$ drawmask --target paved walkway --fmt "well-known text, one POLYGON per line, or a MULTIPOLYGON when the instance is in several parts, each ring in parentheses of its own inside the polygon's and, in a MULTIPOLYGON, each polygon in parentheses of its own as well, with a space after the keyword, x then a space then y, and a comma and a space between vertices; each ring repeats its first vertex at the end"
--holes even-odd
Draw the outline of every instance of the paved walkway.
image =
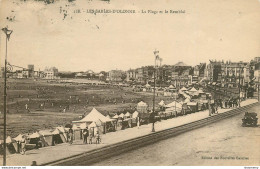
MULTIPOLYGON (((60 144, 55 146, 46 147, 38 149, 27 151, 25 155, 17 154, 7 155, 7 166, 28 166, 32 164, 32 161, 37 161, 37 164, 40 164, 60 159, 92 150, 107 145, 116 143, 122 141, 128 140, 136 137, 145 135, 151 133, 152 123, 147 125, 143 125, 138 128, 136 127, 109 133, 102 135, 102 144, 97 144, 99 145, 93 144, 82 144, 82 140, 76 141, 71 145, 67 143, 60 144)), ((166 120, 162 120, 161 122, 155 122, 155 130, 158 131, 178 126, 185 124, 202 119, 207 118, 209 115, 208 110, 199 112, 166 120)), ((257 100, 252 99, 241 102, 241 106, 243 106, 257 102, 257 100)), ((232 109, 219 109, 219 113, 223 113, 232 109)), ((2 163, 2 157, 0 157, 0 166, 2 163)))

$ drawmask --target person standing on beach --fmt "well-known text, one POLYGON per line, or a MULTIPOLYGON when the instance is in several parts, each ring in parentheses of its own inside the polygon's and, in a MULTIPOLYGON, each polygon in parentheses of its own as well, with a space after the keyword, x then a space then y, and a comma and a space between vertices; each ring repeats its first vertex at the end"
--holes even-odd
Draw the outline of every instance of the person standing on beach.
POLYGON ((85 127, 87 128, 83 130, 83 144, 87 144, 87 137, 89 136, 88 127, 85 127))
POLYGON ((72 144, 73 142, 73 131, 71 127, 69 130, 69 143, 72 144))
POLYGON ((26 148, 26 142, 25 137, 23 134, 21 141, 21 154, 24 155, 26 150, 25 146, 26 148))

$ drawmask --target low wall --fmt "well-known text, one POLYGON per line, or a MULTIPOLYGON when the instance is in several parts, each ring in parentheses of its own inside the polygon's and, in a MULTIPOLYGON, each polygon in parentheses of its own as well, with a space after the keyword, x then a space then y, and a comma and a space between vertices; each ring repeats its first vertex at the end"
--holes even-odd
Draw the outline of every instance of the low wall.
POLYGON ((260 104, 259 102, 238 108, 219 114, 212 116, 193 122, 176 127, 171 128, 164 130, 152 133, 132 139, 105 146, 97 149, 86 152, 66 158, 42 164, 41 165, 65 166, 84 166, 93 164, 107 158, 124 153, 128 151, 136 149, 140 147, 155 143, 155 142, 172 137, 191 130, 202 127, 207 125, 238 114, 245 112, 249 108, 256 106, 260 104))

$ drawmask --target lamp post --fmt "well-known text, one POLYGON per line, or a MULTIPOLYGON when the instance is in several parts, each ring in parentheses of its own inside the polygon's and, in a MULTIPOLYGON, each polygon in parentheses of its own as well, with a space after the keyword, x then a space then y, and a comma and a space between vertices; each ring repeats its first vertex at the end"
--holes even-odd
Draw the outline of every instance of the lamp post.
POLYGON ((258 73, 258 78, 257 91, 257 97, 259 103, 259 75, 258 73))
POLYGON ((155 58, 154 73, 154 84, 153 99, 153 105, 152 120, 153 120, 152 125, 152 132, 155 132, 154 124, 155 122, 155 93, 156 79, 156 61, 159 60, 160 60, 160 58, 158 54, 160 54, 158 53, 160 52, 155 50, 154 52, 155 58))
POLYGON ((7 91, 6 87, 7 75, 7 45, 10 38, 10 34, 11 35, 13 31, 12 30, 8 30, 8 27, 4 27, 6 28, 2 28, 2 30, 6 35, 6 51, 5 60, 4 77, 4 145, 3 150, 4 148, 3 159, 3 166, 6 166, 6 147, 7 149, 6 144, 6 112, 7 114, 6 109, 6 103, 7 92, 6 89, 7 91))
POLYGON ((240 90, 241 84, 240 85, 241 81, 241 68, 243 71, 243 67, 239 67, 239 86, 238 84, 239 90, 239 107, 241 107, 240 105, 241 99, 241 95, 240 97, 241 88, 240 90))

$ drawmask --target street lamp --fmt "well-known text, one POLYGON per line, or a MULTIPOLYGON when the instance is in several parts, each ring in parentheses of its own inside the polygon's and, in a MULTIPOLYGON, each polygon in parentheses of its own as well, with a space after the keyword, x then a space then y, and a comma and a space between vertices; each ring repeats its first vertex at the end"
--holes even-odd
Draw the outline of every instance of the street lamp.
POLYGON ((3 166, 6 166, 6 147, 7 149, 6 144, 6 100, 7 94, 6 89, 7 91, 6 87, 7 75, 6 77, 7 71, 7 43, 8 45, 7 40, 8 42, 10 38, 10 34, 11 35, 13 31, 12 30, 8 30, 8 29, 7 25, 4 29, 3 27, 2 30, 6 35, 6 50, 5 61, 4 78, 4 145, 3 162, 3 166))
POLYGON ((159 53, 160 52, 155 50, 154 52, 155 58, 154 74, 154 85, 153 100, 153 105, 152 120, 153 120, 152 125, 152 132, 155 132, 154 124, 155 122, 155 93, 156 79, 156 61, 160 60, 159 53))

